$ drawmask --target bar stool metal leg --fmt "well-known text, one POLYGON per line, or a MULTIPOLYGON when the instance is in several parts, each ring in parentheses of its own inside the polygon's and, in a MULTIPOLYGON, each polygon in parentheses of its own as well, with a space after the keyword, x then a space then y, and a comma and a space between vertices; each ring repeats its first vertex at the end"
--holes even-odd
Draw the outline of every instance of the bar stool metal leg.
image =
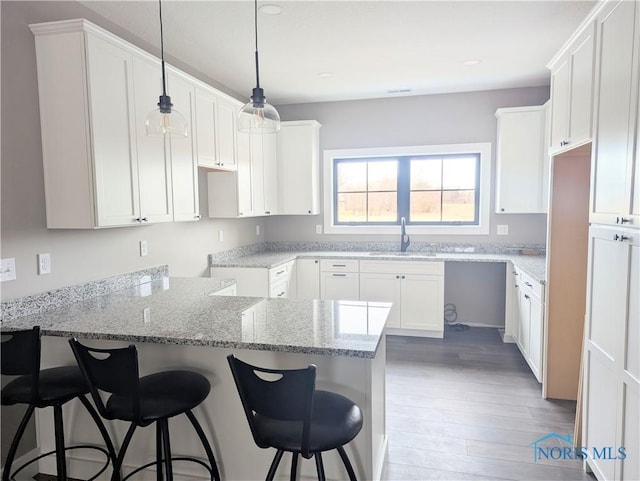
POLYGON ((60 404, 53 405, 54 413, 54 425, 55 447, 57 471, 58 481, 66 481, 67 477, 66 470, 66 462, 64 442, 64 432, 62 412, 62 408, 60 404))
POLYGON ((121 469, 125 455, 133 435, 137 427, 135 423, 131 423, 131 424, 126 434, 119 452, 112 476, 111 481, 124 481, 129 477, 137 471, 135 471, 124 477, 121 476, 121 469))
POLYGON ((213 476, 214 481, 220 481, 220 476, 216 461, 212 449, 208 440, 200 424, 197 420, 190 409, 185 413, 195 430, 198 436, 199 437, 207 455, 213 476))
POLYGON ((113 466, 115 462, 117 457, 113 444, 104 424, 96 411, 88 400, 84 395, 78 396, 78 398, 84 406, 92 418, 94 422, 97 426, 102 436, 105 443, 108 454, 113 466))
POLYGON ((2 477, 2 481, 9 481, 10 479, 11 469, 19 443, 22 437, 30 419, 35 409, 35 406, 29 405, 22 419, 9 449, 5 463, 2 477))
POLYGON ((297 475, 297 470, 298 458, 299 454, 297 452, 293 452, 292 455, 292 459, 290 475, 290 481, 296 481, 297 475))
POLYGON ((316 452, 314 456, 315 456, 316 467, 319 481, 326 481, 323 462, 321 452, 316 452))
POLYGON ((345 448, 341 446, 337 448, 337 450, 344 464, 348 474, 349 478, 350 481, 357 481, 357 479, 355 473, 348 457, 344 449, 345 448))
POLYGON ((275 474, 275 473, 283 455, 284 451, 282 450, 277 450, 276 454, 272 462, 266 478, 266 481, 273 481, 275 474))
POLYGON ((162 418, 157 421, 160 425, 161 429, 163 444, 163 455, 165 464, 166 472, 166 477, 167 481, 173 481, 172 464, 172 460, 170 444, 168 425, 168 418, 162 418))
POLYGON ((156 422, 156 481, 163 481, 163 476, 162 453, 162 431, 159 422, 156 422))

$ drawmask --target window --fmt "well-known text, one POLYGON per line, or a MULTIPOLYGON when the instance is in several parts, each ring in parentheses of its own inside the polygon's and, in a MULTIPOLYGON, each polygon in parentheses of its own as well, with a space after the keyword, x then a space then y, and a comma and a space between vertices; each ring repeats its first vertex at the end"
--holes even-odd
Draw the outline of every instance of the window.
POLYGON ((490 144, 458 144, 453 145, 371 149, 357 149, 325 151, 325 180, 325 212, 332 214, 325 216, 325 233, 396 233, 400 219, 404 217, 414 233, 474 234, 488 234, 490 144))

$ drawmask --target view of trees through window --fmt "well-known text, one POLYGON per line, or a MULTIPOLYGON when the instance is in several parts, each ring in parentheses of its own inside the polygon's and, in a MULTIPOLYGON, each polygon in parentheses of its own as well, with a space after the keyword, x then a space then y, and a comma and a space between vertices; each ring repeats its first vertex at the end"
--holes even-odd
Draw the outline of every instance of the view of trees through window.
POLYGON ((411 224, 455 224, 478 225, 479 176, 479 155, 465 154, 461 155, 440 155, 382 158, 354 158, 334 160, 334 204, 336 215, 336 224, 397 224, 402 216, 411 224))

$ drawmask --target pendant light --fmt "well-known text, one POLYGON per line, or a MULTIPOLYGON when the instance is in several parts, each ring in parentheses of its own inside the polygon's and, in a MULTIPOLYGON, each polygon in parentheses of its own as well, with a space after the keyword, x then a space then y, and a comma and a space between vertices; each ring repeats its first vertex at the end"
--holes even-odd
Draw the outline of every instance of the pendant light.
POLYGON ((260 86, 259 79, 258 31, 257 30, 257 15, 258 13, 257 0, 254 0, 255 51, 256 81, 256 86, 253 90, 250 100, 240 111, 238 117, 238 131, 248 133, 275 133, 280 131, 280 117, 276 109, 266 101, 263 90, 260 86))
POLYGON ((162 83, 162 94, 159 98, 158 106, 159 108, 148 114, 145 123, 145 131, 148 136, 158 136, 162 137, 168 135, 183 137, 188 137, 188 125, 184 116, 178 111, 174 109, 170 97, 166 92, 166 78, 163 41, 163 32, 162 9, 161 0, 159 0, 160 37, 161 55, 162 83))

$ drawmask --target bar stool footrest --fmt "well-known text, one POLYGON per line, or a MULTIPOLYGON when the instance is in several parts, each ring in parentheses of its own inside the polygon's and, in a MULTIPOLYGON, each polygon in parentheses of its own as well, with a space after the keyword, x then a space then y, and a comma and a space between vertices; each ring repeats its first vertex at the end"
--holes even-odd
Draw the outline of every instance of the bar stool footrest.
MULTIPOLYGON (((63 448, 65 452, 70 450, 77 449, 91 449, 102 452, 106 457, 106 462, 104 466, 94 475, 85 481, 94 481, 106 470, 110 463, 110 457, 108 451, 100 446, 90 445, 75 445, 63 448)), ((56 449, 48 452, 41 454, 35 457, 23 464, 12 473, 9 478, 13 480, 17 474, 28 466, 37 461, 45 457, 56 453, 56 449)))
MULTIPOLYGON (((185 457, 171 457, 171 461, 184 461, 193 462, 202 466, 207 469, 213 481, 214 476, 213 469, 207 463, 202 460, 197 458, 185 457)), ((137 468, 122 478, 122 481, 126 481, 131 477, 141 471, 149 467, 158 465, 158 461, 154 460, 137 468)), ((164 462, 164 457, 159 462, 164 462)))

